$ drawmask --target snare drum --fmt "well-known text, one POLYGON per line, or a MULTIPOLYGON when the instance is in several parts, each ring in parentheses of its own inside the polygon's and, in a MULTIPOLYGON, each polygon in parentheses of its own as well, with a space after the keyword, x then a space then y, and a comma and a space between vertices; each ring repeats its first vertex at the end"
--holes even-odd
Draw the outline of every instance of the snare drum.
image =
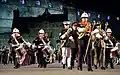
POLYGON ((117 53, 116 55, 117 51, 112 51, 110 55, 111 58, 113 58, 117 57, 117 53))

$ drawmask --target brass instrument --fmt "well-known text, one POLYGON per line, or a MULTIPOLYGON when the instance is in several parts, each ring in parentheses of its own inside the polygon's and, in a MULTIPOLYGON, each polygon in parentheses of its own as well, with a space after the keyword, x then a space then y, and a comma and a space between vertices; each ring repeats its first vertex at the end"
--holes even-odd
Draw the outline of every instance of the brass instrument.
POLYGON ((89 22, 85 27, 85 28, 84 32, 79 32, 81 33, 77 32, 78 36, 78 39, 80 39, 85 36, 86 33, 89 28, 92 28, 89 26, 91 26, 89 22))
MULTIPOLYGON (((70 28, 66 31, 68 32, 66 32, 62 35, 63 37, 63 35, 68 36, 69 34, 72 30, 72 28, 70 28)), ((62 48, 66 41, 67 40, 62 40, 61 44, 61 48, 62 48)))
MULTIPOLYGON (((61 42, 60 46, 58 50, 58 55, 60 55, 61 57, 62 53, 61 48, 63 47, 66 41, 67 40, 61 40, 61 42)), ((63 35, 68 36, 69 34, 72 30, 72 28, 70 28, 67 30, 68 31, 63 34, 63 35)))

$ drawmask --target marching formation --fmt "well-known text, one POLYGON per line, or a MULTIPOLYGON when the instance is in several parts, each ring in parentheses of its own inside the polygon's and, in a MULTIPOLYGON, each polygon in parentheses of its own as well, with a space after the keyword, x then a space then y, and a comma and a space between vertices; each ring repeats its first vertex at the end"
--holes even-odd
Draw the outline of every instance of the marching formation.
POLYGON ((102 71, 103 70, 107 69, 110 62, 110 65, 111 69, 114 69, 115 62, 117 59, 117 64, 118 64, 120 56, 119 50, 120 45, 112 35, 111 36, 112 31, 109 27, 108 29, 106 26, 104 30, 102 27, 103 26, 101 22, 97 22, 96 24, 95 20, 93 23, 88 22, 88 15, 85 11, 81 16, 80 20, 82 21, 78 22, 74 22, 71 24, 70 21, 64 21, 63 23, 64 27, 60 33, 59 36, 59 40, 56 42, 59 43, 57 54, 50 45, 50 41, 48 37, 48 34, 42 29, 38 32, 38 36, 33 41, 33 43, 26 42, 22 36, 20 34, 19 30, 16 28, 13 29, 13 32, 9 41, 8 42, 10 45, 10 53, 13 59, 15 69, 19 68, 21 66, 33 64, 38 64, 38 67, 42 68, 42 67, 46 68, 47 66, 47 64, 51 64, 55 62, 56 58, 63 66, 63 69, 67 68, 66 67, 70 70, 72 70, 72 68, 74 68, 76 61, 77 63, 77 70, 83 70, 83 64, 86 64, 87 66, 88 71, 93 71, 93 65, 96 70, 99 67, 101 67, 102 71), (69 26, 71 25, 71 27, 69 26))

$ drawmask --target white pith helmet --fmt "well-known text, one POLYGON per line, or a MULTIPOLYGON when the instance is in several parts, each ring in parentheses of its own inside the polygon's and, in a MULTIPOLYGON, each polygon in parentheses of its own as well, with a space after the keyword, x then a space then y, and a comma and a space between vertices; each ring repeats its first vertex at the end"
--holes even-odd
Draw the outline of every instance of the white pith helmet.
POLYGON ((82 12, 81 18, 88 18, 88 15, 85 11, 83 14, 82 12))
POLYGON ((64 21, 63 23, 64 25, 68 24, 69 26, 70 22, 71 21, 64 21))
POLYGON ((16 28, 14 28, 13 31, 13 33, 19 33, 19 30, 16 28))
POLYGON ((110 33, 109 32, 111 33, 112 32, 110 28, 108 28, 106 32, 110 33))
POLYGON ((41 34, 44 34, 45 33, 43 29, 39 30, 40 35, 41 34))

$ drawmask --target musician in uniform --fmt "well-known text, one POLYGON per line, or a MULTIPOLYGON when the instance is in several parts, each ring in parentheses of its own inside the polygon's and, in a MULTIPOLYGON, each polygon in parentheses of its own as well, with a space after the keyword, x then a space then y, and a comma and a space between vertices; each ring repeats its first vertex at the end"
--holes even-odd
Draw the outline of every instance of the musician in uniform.
POLYGON ((70 46, 72 46, 70 44, 71 40, 69 39, 72 39, 72 36, 70 36, 70 32, 73 30, 68 26, 70 25, 70 21, 65 21, 63 22, 64 26, 64 29, 62 29, 60 37, 60 39, 62 42, 61 46, 62 54, 62 59, 63 69, 65 69, 66 64, 68 68, 69 69, 71 69, 71 50, 70 46), (66 63, 66 62, 67 62, 68 63, 66 63))
POLYGON ((37 53, 36 52, 37 58, 38 67, 42 68, 44 66, 45 69, 47 65, 46 59, 47 55, 46 49, 45 51, 45 46, 48 42, 45 38, 45 33, 43 29, 41 29, 40 31, 39 29, 38 36, 33 42, 33 43, 35 46, 37 53))
POLYGON ((22 55, 20 49, 17 50, 18 46, 19 48, 20 43, 24 43, 23 37, 21 36, 19 31, 16 27, 15 29, 14 27, 13 32, 8 42, 10 44, 12 52, 11 51, 14 63, 14 68, 16 69, 20 67, 20 59, 23 54, 22 55))
POLYGON ((72 25, 72 29, 71 36, 72 36, 74 41, 72 42, 71 43, 72 54, 71 63, 71 67, 74 68, 74 63, 78 50, 78 36, 77 32, 78 32, 77 28, 78 26, 78 22, 73 22, 72 25))
POLYGON ((96 36, 94 38, 94 54, 95 52, 94 59, 94 65, 96 70, 97 68, 98 63, 102 64, 101 65, 101 69, 105 70, 105 64, 104 66, 105 61, 104 63, 105 60, 104 56, 105 58, 105 54, 104 50, 105 52, 104 48, 105 50, 104 41, 104 37, 105 35, 104 30, 101 29, 101 24, 99 23, 97 24, 96 25, 96 29, 92 32, 92 36, 96 36))
MULTIPOLYGON (((107 33, 107 37, 109 37, 105 40, 106 44, 105 58, 105 67, 108 68, 108 64, 110 63, 111 70, 112 69, 114 69, 114 66, 112 62, 112 58, 110 58, 111 49, 114 47, 115 47, 116 41, 116 39, 112 36, 111 35, 112 32, 110 28, 108 28, 106 32, 107 33)), ((117 54, 117 53, 116 52, 116 54, 117 54)))
POLYGON ((83 56, 87 54, 87 61, 88 67, 88 71, 93 71, 92 68, 91 63, 92 65, 91 60, 92 60, 91 57, 92 57, 91 54, 92 56, 91 51, 91 45, 92 47, 91 42, 90 40, 90 45, 86 54, 85 54, 88 42, 89 36, 90 38, 91 29, 91 25, 88 21, 88 15, 85 11, 81 16, 81 22, 79 24, 78 28, 78 32, 79 32, 82 34, 79 34, 78 41, 78 49, 79 47, 78 54, 78 63, 77 68, 79 71, 79 68, 82 72, 82 68, 83 56), (81 32, 82 30, 82 33, 81 32))

